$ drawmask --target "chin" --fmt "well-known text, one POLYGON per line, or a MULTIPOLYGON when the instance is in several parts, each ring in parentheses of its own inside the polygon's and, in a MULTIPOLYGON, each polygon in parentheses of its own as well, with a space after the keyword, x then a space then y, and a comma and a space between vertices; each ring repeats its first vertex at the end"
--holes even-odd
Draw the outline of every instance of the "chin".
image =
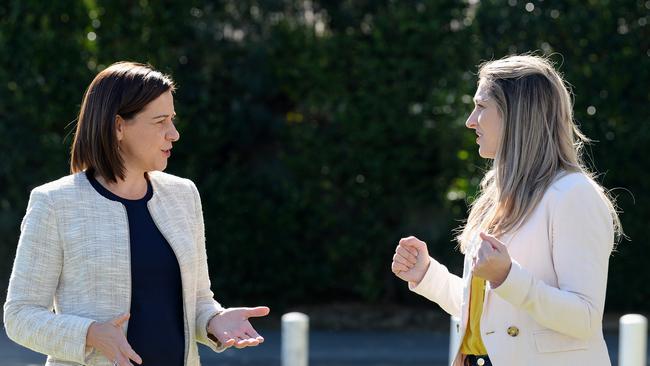
POLYGON ((162 171, 161 172, 165 170, 167 166, 167 165, 166 161, 165 163, 160 163, 155 165, 152 170, 158 171, 162 171))
POLYGON ((479 148, 479 156, 486 159, 494 159, 495 155, 495 153, 491 152, 486 152, 479 148))

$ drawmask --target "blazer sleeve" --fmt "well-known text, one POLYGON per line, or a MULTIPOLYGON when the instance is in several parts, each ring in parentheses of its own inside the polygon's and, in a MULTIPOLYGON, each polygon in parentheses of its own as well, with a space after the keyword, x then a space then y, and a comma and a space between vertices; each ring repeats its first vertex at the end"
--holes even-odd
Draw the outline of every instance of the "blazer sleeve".
POLYGON ((198 342, 206 345, 216 352, 222 352, 226 348, 212 336, 208 334, 207 330, 208 322, 216 315, 222 312, 225 309, 214 299, 214 295, 211 289, 211 284, 208 269, 205 236, 204 222, 201 202, 199 193, 194 183, 191 183, 194 198, 195 208, 195 215, 197 223, 195 237, 198 256, 196 306, 196 338, 198 342))
POLYGON ((35 188, 31 193, 26 214, 22 222, 20 236, 4 309, 4 324, 8 337, 15 342, 37 352, 43 353, 59 359, 84 364, 92 349, 86 346, 86 338, 88 329, 94 320, 78 316, 53 313, 53 302, 63 264, 63 250, 59 236, 56 214, 48 194, 35 188))
POLYGON ((436 303, 445 311, 451 315, 460 318, 462 305, 463 288, 464 286, 462 278, 450 273, 446 267, 438 262, 434 259, 430 257, 430 265, 422 280, 417 285, 409 282, 409 289, 414 292, 436 303))
POLYGON ((506 280, 494 290, 498 295, 515 306, 525 310, 538 323, 552 330, 580 339, 587 339, 601 329, 605 299, 609 257, 613 247, 614 238, 612 217, 601 193, 589 181, 576 184, 557 195, 556 199, 550 202, 550 227, 553 263, 558 286, 554 287, 534 277, 530 272, 514 261, 506 280))

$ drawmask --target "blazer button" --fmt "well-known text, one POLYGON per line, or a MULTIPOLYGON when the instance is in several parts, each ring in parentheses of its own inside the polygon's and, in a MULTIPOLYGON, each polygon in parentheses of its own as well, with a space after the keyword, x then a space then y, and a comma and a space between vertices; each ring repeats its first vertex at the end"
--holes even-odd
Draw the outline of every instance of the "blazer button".
POLYGON ((518 336, 519 332, 519 329, 515 326, 509 326, 507 330, 507 334, 513 337, 514 337, 518 336))
POLYGON ((459 332, 459 324, 456 324, 456 331, 459 332))

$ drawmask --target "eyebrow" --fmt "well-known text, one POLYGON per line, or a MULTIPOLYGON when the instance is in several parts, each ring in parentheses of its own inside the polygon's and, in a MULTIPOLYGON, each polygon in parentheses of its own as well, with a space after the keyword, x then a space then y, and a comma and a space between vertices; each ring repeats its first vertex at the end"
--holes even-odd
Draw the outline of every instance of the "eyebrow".
MULTIPOLYGON (((167 114, 162 114, 164 115, 159 115, 152 118, 153 119, 166 118, 170 116, 167 114)), ((175 111, 172 116, 173 117, 177 116, 176 115, 175 111)))

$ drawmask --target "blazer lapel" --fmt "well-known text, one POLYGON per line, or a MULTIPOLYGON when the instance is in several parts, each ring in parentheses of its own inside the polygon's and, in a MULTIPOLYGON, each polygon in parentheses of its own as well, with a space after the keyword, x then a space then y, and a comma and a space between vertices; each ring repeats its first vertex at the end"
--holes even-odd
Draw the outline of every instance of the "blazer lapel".
POLYGON ((182 220, 185 219, 178 216, 173 216, 168 206, 162 203, 159 196, 154 194, 148 204, 150 213, 156 225, 174 252, 176 256, 180 269, 181 275, 187 272, 191 265, 190 261, 192 257, 191 253, 192 247, 187 243, 192 234, 185 231, 190 228, 188 228, 182 220))

